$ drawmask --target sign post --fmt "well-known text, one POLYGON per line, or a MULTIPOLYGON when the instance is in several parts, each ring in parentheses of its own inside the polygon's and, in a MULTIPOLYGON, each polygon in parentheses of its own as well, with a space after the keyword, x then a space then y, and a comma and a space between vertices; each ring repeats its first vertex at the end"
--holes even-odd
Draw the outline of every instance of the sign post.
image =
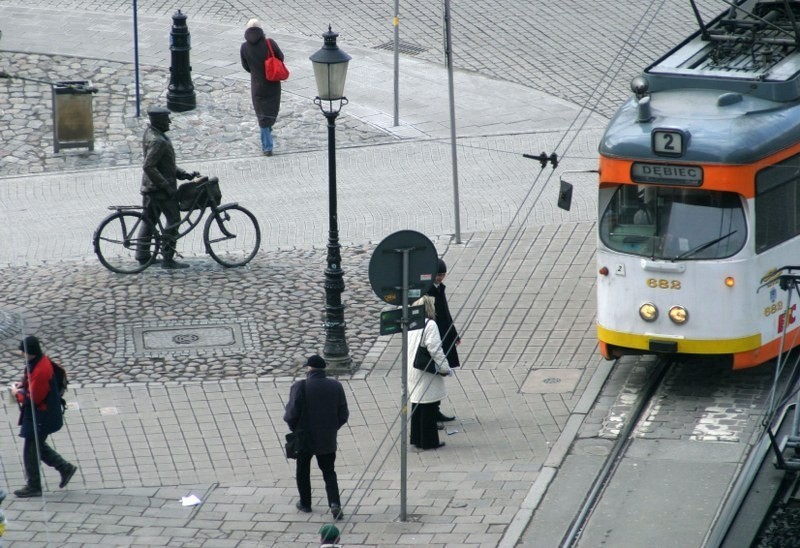
MULTIPOLYGON (((407 468, 408 370, 408 331, 412 322, 416 322, 416 328, 423 327, 425 318, 424 307, 409 307, 409 303, 424 295, 433 284, 438 265, 438 256, 434 245, 428 238, 419 232, 405 230, 388 235, 378 246, 370 259, 369 272, 370 283, 377 296, 388 304, 401 305, 400 325, 402 329, 401 447, 401 482, 400 521, 407 521, 407 468), (422 308, 421 316, 412 320, 410 316, 412 310, 416 316, 418 308, 422 308)), ((383 330, 383 312, 381 329, 383 330)))

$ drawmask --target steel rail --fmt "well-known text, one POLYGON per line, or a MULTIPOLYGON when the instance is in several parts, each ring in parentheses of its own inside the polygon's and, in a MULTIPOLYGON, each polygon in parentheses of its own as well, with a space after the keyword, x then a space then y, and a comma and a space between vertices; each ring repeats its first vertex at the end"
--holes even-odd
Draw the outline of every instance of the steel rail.
POLYGON ((656 370, 651 377, 648 384, 639 396, 630 415, 605 461, 601 470, 596 477, 588 494, 572 522, 569 530, 560 543, 560 548, 571 548, 578 540, 592 512, 597 504, 601 493, 608 483, 629 444, 632 434, 656 391, 661 385, 664 377, 669 369, 671 362, 666 359, 659 359, 655 366, 656 370))
MULTIPOLYGON (((786 472, 775 470, 770 460, 772 452, 772 441, 765 428, 747 459, 716 519, 704 543, 705 548, 718 548, 732 546, 750 546, 759 532, 762 523, 769 513, 771 504, 757 504, 748 506, 748 512, 741 512, 747 504, 748 497, 752 495, 759 475, 766 466, 773 470, 773 476, 782 475, 786 472), (757 522, 754 527, 736 526, 739 519, 746 519, 751 522, 757 522), (753 515, 756 511, 761 512, 759 516, 753 515)), ((775 438, 779 438, 788 427, 787 416, 792 411, 796 403, 792 402, 784 405, 769 426, 770 430, 777 426, 775 438)), ((766 488, 757 489, 762 499, 770 494, 760 493, 766 488)))

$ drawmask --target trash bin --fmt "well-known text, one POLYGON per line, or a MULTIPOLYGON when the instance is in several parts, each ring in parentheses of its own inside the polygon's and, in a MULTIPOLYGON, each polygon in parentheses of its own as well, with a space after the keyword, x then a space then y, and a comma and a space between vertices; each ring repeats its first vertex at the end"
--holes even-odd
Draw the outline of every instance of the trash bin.
POLYGON ((88 81, 66 81, 53 84, 53 114, 54 152, 58 153, 61 148, 74 148, 87 147, 91 152, 94 148, 93 133, 93 118, 92 93, 96 91, 88 81))

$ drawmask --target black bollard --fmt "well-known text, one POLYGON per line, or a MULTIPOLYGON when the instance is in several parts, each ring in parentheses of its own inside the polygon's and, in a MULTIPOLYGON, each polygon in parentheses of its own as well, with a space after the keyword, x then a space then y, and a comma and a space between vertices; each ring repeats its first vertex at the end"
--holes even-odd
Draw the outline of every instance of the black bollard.
POLYGON ((170 111, 181 112, 192 110, 196 107, 196 97, 191 77, 191 69, 189 56, 190 48, 190 35, 186 22, 187 16, 179 10, 172 16, 173 24, 170 36, 171 63, 170 70, 170 78, 167 95, 167 107, 170 111))

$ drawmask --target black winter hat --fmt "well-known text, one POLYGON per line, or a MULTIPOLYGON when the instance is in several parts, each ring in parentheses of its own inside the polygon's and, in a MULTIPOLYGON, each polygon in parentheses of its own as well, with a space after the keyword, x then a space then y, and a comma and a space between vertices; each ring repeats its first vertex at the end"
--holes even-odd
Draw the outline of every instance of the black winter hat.
POLYGON ((42 355, 42 351, 40 343, 38 339, 34 336, 28 335, 24 340, 20 341, 19 350, 24 352, 30 355, 38 356, 42 355))
POLYGON ((438 265, 437 274, 444 274, 447 272, 447 268, 446 264, 443 260, 443 259, 439 258, 438 261, 438 265))
POLYGON ((306 363, 303 365, 316 369, 326 369, 326 362, 321 356, 317 355, 312 356, 308 357, 306 363))

